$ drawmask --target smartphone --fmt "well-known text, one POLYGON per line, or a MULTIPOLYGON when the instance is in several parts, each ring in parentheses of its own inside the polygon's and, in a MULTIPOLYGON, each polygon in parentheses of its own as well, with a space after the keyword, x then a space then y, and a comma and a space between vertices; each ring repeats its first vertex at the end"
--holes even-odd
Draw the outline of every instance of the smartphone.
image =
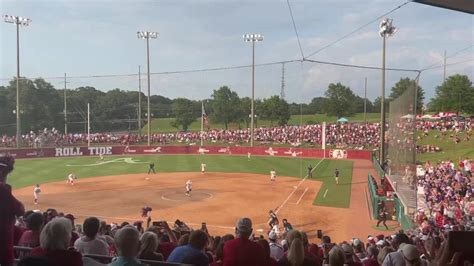
POLYGON ((474 231, 452 231, 448 232, 448 246, 451 252, 461 252, 465 254, 474 254, 474 231))
POLYGON ((154 226, 163 227, 164 225, 163 221, 155 221, 151 224, 154 226))

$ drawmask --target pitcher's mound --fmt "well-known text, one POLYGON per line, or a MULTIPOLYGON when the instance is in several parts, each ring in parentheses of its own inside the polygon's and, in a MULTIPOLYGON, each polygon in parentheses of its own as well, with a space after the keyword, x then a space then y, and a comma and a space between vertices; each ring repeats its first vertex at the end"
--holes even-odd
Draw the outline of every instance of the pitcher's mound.
POLYGON ((199 201, 212 198, 215 196, 212 194, 207 192, 197 191, 193 191, 190 196, 185 195, 185 193, 181 191, 174 191, 176 192, 172 192, 164 194, 161 197, 162 200, 175 201, 199 201))

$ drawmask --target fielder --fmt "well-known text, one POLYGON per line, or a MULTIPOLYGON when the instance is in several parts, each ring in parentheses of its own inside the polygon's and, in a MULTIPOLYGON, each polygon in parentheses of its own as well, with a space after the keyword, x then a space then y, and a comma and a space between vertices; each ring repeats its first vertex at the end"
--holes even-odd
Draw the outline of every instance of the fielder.
POLYGON ((270 173, 270 177, 271 181, 275 181, 276 179, 276 171, 275 170, 271 170, 270 173))
POLYGON ((189 179, 186 183, 185 188, 186 190, 185 195, 189 197, 191 196, 192 186, 192 181, 190 180, 189 179))
POLYGON ((36 206, 39 202, 39 195, 41 191, 39 183, 38 185, 37 183, 34 189, 34 203, 36 206))
POLYGON ((67 182, 72 185, 74 185, 74 180, 78 178, 72 173, 71 172, 68 176, 68 178, 67 182))
POLYGON ((251 154, 249 151, 247 154, 248 161, 252 160, 251 159, 251 154))
POLYGON ((334 176, 336 184, 339 184, 339 175, 340 173, 338 169, 336 167, 334 174, 334 176))
POLYGON ((104 159, 104 157, 102 153, 99 154, 99 158, 102 162, 104 159))
POLYGON ((205 163, 201 163, 201 172, 203 175, 206 171, 206 164, 205 163))

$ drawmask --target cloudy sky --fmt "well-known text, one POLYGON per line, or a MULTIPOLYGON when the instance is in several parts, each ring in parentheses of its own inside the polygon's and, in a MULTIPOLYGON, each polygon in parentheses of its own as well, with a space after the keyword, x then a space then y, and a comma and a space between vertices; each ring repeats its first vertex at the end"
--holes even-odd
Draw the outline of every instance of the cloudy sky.
MULTIPOLYGON (((53 78, 69 75, 67 87, 72 88, 89 85, 105 91, 116 88, 136 91, 139 77, 130 76, 99 78, 86 78, 88 76, 137 73, 139 64, 146 72, 146 41, 137 39, 136 30, 158 31, 160 36, 150 42, 151 73, 247 65, 251 63, 251 44, 242 42, 242 33, 259 33, 265 36, 264 41, 256 44, 256 63, 275 62, 302 58, 286 1, 270 0, 237 1, 231 0, 171 0, 167 1, 109 0, 85 1, 53 0, 1 0, 0 13, 29 17, 32 21, 31 25, 21 29, 21 75, 28 77, 44 77, 56 87, 63 88, 63 80, 53 78)), ((397 33, 387 41, 387 68, 422 69, 436 63, 442 64, 444 51, 451 55, 462 49, 466 50, 448 58, 447 74, 462 73, 474 79, 474 21, 472 15, 409 2, 389 15, 398 29, 397 33)), ((397 0, 358 1, 354 0, 290 0, 305 57, 390 10, 406 2, 397 0)), ((285 63, 285 93, 288 101, 309 102, 314 96, 322 96, 329 83, 340 82, 349 86, 362 97, 364 93, 364 77, 368 79, 367 97, 373 99, 380 94, 381 70, 364 70, 311 63, 285 63)), ((172 98, 184 96, 195 99, 208 98, 220 85, 228 85, 242 96, 250 96, 251 68, 190 73, 152 75, 151 92, 172 98)), ((313 55, 308 59, 358 65, 381 66, 382 39, 378 34, 378 22, 374 22, 356 33, 313 55)), ((1 85, 5 85, 16 73, 16 46, 14 25, 1 22, 0 27, 0 71, 1 85)), ((265 97, 281 93, 282 64, 256 68, 256 97, 265 97)), ((428 97, 433 96, 435 87, 442 82, 443 71, 441 67, 422 72, 420 82, 428 97)), ((401 77, 415 77, 417 73, 387 71, 387 91, 401 77)), ((146 76, 142 76, 142 87, 146 89, 146 76)))

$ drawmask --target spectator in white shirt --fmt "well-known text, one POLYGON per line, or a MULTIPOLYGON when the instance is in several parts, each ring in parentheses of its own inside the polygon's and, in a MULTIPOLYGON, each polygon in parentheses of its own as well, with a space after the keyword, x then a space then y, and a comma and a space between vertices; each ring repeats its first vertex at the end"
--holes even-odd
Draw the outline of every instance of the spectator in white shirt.
POLYGON ((102 238, 98 237, 98 233, 100 225, 99 219, 95 217, 88 217, 84 222, 83 226, 84 236, 83 236, 76 240, 74 244, 74 248, 78 251, 83 254, 93 254, 109 256, 109 246, 102 238))

